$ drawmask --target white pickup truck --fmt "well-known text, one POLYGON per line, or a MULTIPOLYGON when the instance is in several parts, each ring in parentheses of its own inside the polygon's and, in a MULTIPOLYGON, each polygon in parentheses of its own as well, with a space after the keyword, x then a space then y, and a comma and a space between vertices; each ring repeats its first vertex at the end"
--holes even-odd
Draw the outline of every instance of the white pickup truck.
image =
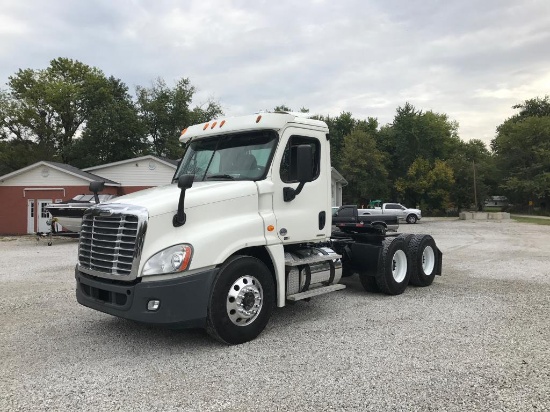
POLYGON ((421 210, 417 209, 409 208, 398 203, 384 203, 380 206, 378 206, 371 209, 366 209, 362 210, 363 214, 369 214, 374 215, 378 214, 393 215, 397 216, 401 220, 405 220, 408 224, 413 224, 422 218, 421 210))

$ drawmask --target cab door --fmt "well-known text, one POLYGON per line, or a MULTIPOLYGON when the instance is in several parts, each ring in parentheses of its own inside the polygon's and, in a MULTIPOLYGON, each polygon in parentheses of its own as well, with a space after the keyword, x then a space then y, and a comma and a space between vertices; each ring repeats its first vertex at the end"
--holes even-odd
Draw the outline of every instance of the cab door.
POLYGON ((275 189, 273 197, 273 207, 276 220, 276 228, 279 239, 285 244, 319 241, 330 235, 331 225, 330 206, 331 202, 330 195, 331 191, 329 150, 327 138, 325 132, 296 127, 288 127, 283 131, 276 155, 273 161, 273 173, 272 178, 275 189), (309 145, 313 153, 313 180, 305 184, 299 194, 289 201, 284 201, 284 187, 290 187, 296 189, 299 184, 296 178, 297 147, 301 145, 309 145))

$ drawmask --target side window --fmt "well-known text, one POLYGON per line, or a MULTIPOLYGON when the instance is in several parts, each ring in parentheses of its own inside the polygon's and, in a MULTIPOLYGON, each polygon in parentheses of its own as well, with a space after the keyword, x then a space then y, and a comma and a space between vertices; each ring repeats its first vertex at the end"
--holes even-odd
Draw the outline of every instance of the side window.
POLYGON ((286 183, 293 183, 297 182, 297 166, 296 162, 297 148, 300 145, 311 145, 313 152, 313 172, 314 180, 320 175, 320 143, 318 139, 310 137, 298 136, 291 136, 284 151, 280 169, 280 176, 282 181, 286 183))
POLYGON ((353 209, 351 208, 344 208, 340 210, 338 214, 339 217, 353 217, 353 209))

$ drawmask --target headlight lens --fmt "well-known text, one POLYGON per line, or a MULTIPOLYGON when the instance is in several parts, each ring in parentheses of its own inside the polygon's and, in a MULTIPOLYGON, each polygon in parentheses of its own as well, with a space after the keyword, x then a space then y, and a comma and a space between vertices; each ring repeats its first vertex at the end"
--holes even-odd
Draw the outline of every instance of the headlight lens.
POLYGON ((178 244, 161 251, 152 256, 146 263, 143 269, 142 276, 180 272, 185 271, 189 266, 191 259, 193 250, 191 245, 187 244, 178 244))

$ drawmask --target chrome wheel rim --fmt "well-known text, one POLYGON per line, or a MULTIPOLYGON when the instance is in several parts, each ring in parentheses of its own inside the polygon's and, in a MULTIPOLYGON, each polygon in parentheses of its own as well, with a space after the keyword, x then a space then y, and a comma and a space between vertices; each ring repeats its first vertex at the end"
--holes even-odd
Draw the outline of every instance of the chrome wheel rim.
POLYGON ((229 318, 234 325, 241 326, 246 326, 253 322, 258 316, 261 311, 263 303, 263 290, 259 281, 254 276, 242 276, 235 281, 231 286, 229 290, 226 303, 227 313, 229 318))

